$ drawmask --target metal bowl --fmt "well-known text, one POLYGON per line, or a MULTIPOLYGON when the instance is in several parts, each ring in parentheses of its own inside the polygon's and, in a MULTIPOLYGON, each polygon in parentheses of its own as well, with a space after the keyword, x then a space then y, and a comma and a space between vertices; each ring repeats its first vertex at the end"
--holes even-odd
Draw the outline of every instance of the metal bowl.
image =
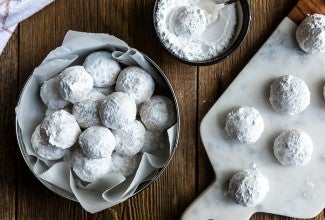
MULTIPOLYGON (((168 165, 174 154, 178 144, 180 129, 180 117, 179 108, 175 93, 167 77, 157 64, 147 56, 145 54, 141 53, 145 58, 154 68, 160 75, 167 88, 170 90, 166 91, 159 91, 159 95, 160 94, 164 95, 170 98, 174 101, 177 117, 176 137, 174 146, 172 146, 172 151, 168 160, 166 164, 163 168, 158 169, 155 177, 150 181, 142 182, 138 187, 135 192, 131 197, 132 197, 139 193, 145 189, 157 179, 163 172, 168 165)), ((77 201, 77 198, 71 193, 48 182, 38 177, 34 172, 31 164, 32 160, 27 153, 22 137, 22 133, 19 125, 17 115, 15 119, 16 135, 17 139, 20 150, 25 161, 27 165, 33 174, 42 184, 55 193, 61 196, 70 200, 77 201)), ((20 94, 17 107, 20 104, 22 96, 26 87, 30 81, 31 76, 29 76, 20 94)))
POLYGON ((190 65, 201 66, 209 65, 217 63, 229 57, 241 44, 245 38, 249 28, 249 24, 251 19, 249 5, 247 0, 238 0, 236 4, 238 20, 237 23, 237 29, 235 33, 231 44, 220 54, 213 58, 207 60, 197 61, 191 61, 183 58, 172 52, 162 41, 158 33, 157 28, 156 14, 157 10, 158 4, 161 0, 156 0, 153 11, 153 23, 157 38, 162 46, 167 52, 182 62, 190 65))

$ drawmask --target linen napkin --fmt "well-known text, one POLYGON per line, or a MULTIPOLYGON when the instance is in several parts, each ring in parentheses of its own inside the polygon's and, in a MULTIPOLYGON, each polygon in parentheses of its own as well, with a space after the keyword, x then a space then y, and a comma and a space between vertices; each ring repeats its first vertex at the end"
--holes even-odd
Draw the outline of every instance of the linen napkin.
POLYGON ((11 36, 18 24, 20 22, 32 15, 46 6, 55 0, 0 0, 0 55, 3 50, 11 36))

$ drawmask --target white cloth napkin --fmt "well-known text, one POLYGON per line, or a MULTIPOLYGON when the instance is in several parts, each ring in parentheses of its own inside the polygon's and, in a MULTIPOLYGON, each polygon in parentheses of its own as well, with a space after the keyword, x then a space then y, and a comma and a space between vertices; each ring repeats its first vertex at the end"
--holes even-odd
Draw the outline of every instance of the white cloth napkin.
POLYGON ((11 36, 18 24, 20 22, 32 15, 46 6, 55 0, 0 0, 0 55, 3 50, 11 36))

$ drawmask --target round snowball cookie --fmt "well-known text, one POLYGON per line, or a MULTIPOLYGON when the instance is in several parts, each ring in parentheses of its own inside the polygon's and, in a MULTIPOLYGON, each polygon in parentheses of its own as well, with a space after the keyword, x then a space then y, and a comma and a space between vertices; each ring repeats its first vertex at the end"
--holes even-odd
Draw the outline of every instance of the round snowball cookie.
POLYGON ((304 81, 298 78, 291 75, 284 75, 275 80, 271 86, 270 92, 270 96, 269 100, 274 110, 286 114, 293 115, 302 112, 310 103, 310 92, 308 87, 304 81))
POLYGON ((154 131, 162 131, 166 130, 172 126, 176 121, 176 115, 175 106, 172 100, 164 96, 162 96, 156 95, 152 97, 146 102, 141 105, 139 112, 141 119, 141 120, 146 127, 148 129, 154 131))
POLYGON ((234 109, 227 114, 225 130, 227 137, 234 140, 244 143, 248 144, 255 143, 260 137, 264 129, 264 124, 263 119, 258 110, 252 107, 248 106, 241 106, 234 109))
POLYGON ((50 144, 41 136, 40 131, 40 126, 41 125, 37 126, 31 138, 32 147, 37 155, 41 157, 42 159, 51 160, 56 160, 62 158, 64 155, 68 150, 69 149, 64 149, 56 147, 50 144))
POLYGON ((149 153, 155 150, 159 147, 163 147, 166 145, 168 145, 168 136, 166 131, 162 132, 153 131, 146 129, 145 136, 145 138, 142 150, 140 151, 145 152, 149 152, 149 153))
POLYGON ((294 130, 290 130, 282 132, 275 140, 273 148, 274 154, 277 159, 282 165, 289 166, 300 166, 298 167, 304 166, 308 163, 311 158, 313 149, 313 144, 311 139, 307 133, 302 131, 294 130))
POLYGON ((101 120, 99 114, 99 110, 102 103, 106 96, 96 90, 92 90, 87 96, 86 98, 74 104, 73 107, 72 113, 77 121, 81 128, 87 128, 92 126, 99 125, 101 124, 101 120))
POLYGON ((325 52, 325 15, 317 14, 312 14, 314 15, 309 16, 303 20, 303 21, 299 26, 296 31, 296 37, 300 48, 306 52, 309 53, 325 52))
POLYGON ((40 94, 42 101, 46 104, 49 109, 59 109, 63 108, 70 103, 64 99, 60 91, 59 81, 59 77, 54 77, 49 79, 43 83, 40 90, 40 94))
POLYGON ((115 60, 112 58, 111 54, 105 51, 100 51, 98 52, 94 52, 87 56, 83 65, 87 72, 93 77, 94 81, 94 86, 99 87, 106 87, 115 84, 116 80, 117 77, 121 69, 119 63, 115 60))
POLYGON ((79 137, 78 144, 79 142, 80 147, 85 155, 92 158, 97 158, 110 157, 112 153, 115 148, 116 144, 115 138, 111 131, 107 128, 102 126, 94 126, 86 129, 79 137))
POLYGON ((103 158, 90 158, 83 154, 81 150, 80 149, 76 149, 72 155, 72 157, 70 163, 72 164, 72 168, 76 175, 82 180, 86 182, 92 182, 97 179, 109 172, 112 164, 111 157, 103 158))
POLYGON ((261 203, 264 199, 269 190, 269 183, 267 178, 259 171, 255 169, 249 169, 236 173, 230 180, 228 190, 228 196, 236 202, 244 207, 253 207, 261 203))
POLYGON ((59 76, 60 82, 60 91, 65 100, 66 100, 72 103, 75 103, 81 100, 86 97, 93 87, 93 79, 89 73, 85 70, 83 66, 71 66, 73 67, 69 67, 62 72, 59 76))
POLYGON ((136 103, 137 105, 146 101, 153 95, 155 88, 155 84, 150 74, 149 74, 144 70, 138 67, 134 66, 130 67, 128 67, 122 70, 119 75, 117 79, 116 86, 116 91, 128 93, 130 95, 135 99, 136 103))
POLYGON ((210 19, 211 15, 206 11, 195 6, 182 6, 178 7, 171 11, 168 24, 168 29, 178 37, 188 39, 194 39, 199 37, 203 34, 207 27, 210 23, 210 19))
POLYGON ((115 151, 123 155, 132 156, 140 152, 143 146, 145 137, 145 128, 141 122, 137 120, 136 120, 132 123, 131 123, 127 126, 123 127, 123 128, 118 130, 114 130, 113 133, 115 135, 116 141, 116 146, 115 151))
POLYGON ((112 155, 112 164, 111 168, 110 173, 117 174, 121 174, 125 177, 127 177, 131 175, 135 172, 139 165, 140 161, 141 158, 139 154, 133 155, 135 156, 130 156, 122 155, 116 152, 115 151, 112 155))
POLYGON ((73 116, 69 113, 64 110, 59 110, 45 117, 41 125, 41 133, 42 137, 52 145, 56 147, 62 148, 64 149, 69 148, 77 142, 81 130, 77 122, 73 116))
POLYGON ((107 127, 115 130, 120 129, 132 123, 136 118, 136 114, 137 110, 135 101, 132 97, 125 93, 119 92, 115 92, 110 95, 106 97, 102 104, 99 113, 100 111, 100 117, 103 124, 107 127))

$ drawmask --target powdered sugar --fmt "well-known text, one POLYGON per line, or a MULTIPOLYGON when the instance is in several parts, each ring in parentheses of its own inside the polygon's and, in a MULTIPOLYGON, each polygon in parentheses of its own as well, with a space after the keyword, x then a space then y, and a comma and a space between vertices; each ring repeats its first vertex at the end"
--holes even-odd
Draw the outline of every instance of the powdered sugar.
POLYGON ((139 112, 141 119, 142 123, 146 126, 147 129, 154 131, 163 131, 168 129, 175 123, 176 119, 175 107, 172 100, 171 101, 168 97, 157 95, 156 95, 152 97, 146 102, 141 105, 139 112))
POLYGON ((116 91, 119 92, 123 92, 127 93, 132 97, 135 99, 136 104, 139 104, 144 102, 148 100, 153 94, 155 89, 155 85, 154 81, 151 76, 151 75, 141 68, 135 66, 131 66, 126 68, 121 71, 118 77, 116 84, 116 91))
POLYGON ((160 0, 158 4, 156 15, 157 32, 164 45, 169 49, 178 57, 191 61, 199 61, 211 59, 224 51, 227 46, 229 46, 235 31, 237 21, 236 8, 235 4, 225 6, 221 10, 219 6, 207 0, 160 0), (217 10, 220 9, 218 16, 213 11, 217 10), (211 6, 215 6, 214 10, 211 10, 211 6))
POLYGON ((120 154, 128 156, 132 156, 140 152, 143 146, 145 138, 145 128, 141 122, 137 120, 133 121, 135 122, 129 124, 123 128, 118 130, 113 130, 113 134, 115 135, 116 141, 116 146, 115 150, 120 154))
POLYGON ((117 173, 121 174, 126 177, 127 177, 134 173, 138 167, 140 162, 141 157, 140 156, 139 154, 133 155, 135 156, 130 156, 122 155, 116 152, 115 151, 112 155, 112 165, 110 171, 110 173, 116 174, 117 173))
POLYGON ((54 147, 59 147, 64 149, 69 148, 74 145, 77 141, 78 137, 81 132, 81 130, 77 122, 73 116, 69 113, 64 110, 59 110, 47 116, 46 116, 41 125, 41 134, 44 139, 49 142, 49 144, 56 146, 54 147))
POLYGON ((194 39, 198 38, 203 34, 207 27, 210 22, 211 15, 205 11, 196 6, 182 6, 178 7, 171 11, 169 18, 169 30, 174 33, 177 37, 185 39, 194 39))
POLYGON ((229 197, 233 199, 239 204, 245 207, 253 207, 261 203, 264 199, 269 190, 269 184, 268 180, 259 170, 255 169, 248 169, 237 173, 232 177, 229 184, 228 193, 229 197))
POLYGON ((49 109, 59 109, 64 108, 67 104, 68 106, 69 102, 65 100, 64 100, 59 88, 59 77, 54 77, 44 82, 41 87, 40 92, 40 96, 45 105, 46 104, 49 109))
POLYGON ((87 128, 79 137, 78 142, 84 154, 89 157, 93 158, 97 158, 110 157, 112 153, 115 148, 116 144, 115 138, 111 131, 107 128, 103 126, 94 126, 87 128))
POLYGON ((284 75, 275 80, 271 86, 270 93, 270 97, 269 99, 273 109, 279 112, 287 114, 292 115, 299 113, 306 109, 310 103, 310 93, 309 89, 307 85, 303 80, 298 78, 291 75, 284 75))
POLYGON ((231 139, 236 140, 242 143, 253 143, 257 141, 261 135, 264 129, 264 124, 263 119, 258 110, 252 107, 246 106, 240 106, 229 112, 227 116, 225 129, 227 136, 231 139))
POLYGON ((325 16, 320 14, 316 14, 309 16, 304 19, 304 20, 297 29, 296 34, 297 41, 301 49, 308 53, 325 52, 325 16))
POLYGON ((110 95, 106 97, 106 98, 103 102, 100 108, 100 117, 102 121, 103 124, 107 127, 115 130, 120 129, 132 123, 136 118, 137 109, 136 104, 134 99, 126 93, 119 92, 115 92, 110 95))
POLYGON ((99 178, 110 171, 110 169, 112 162, 111 157, 105 158, 96 158, 96 159, 88 157, 82 153, 82 152, 79 148, 74 151, 70 163, 72 163, 72 168, 76 175, 82 180, 87 182, 91 182, 99 178))
POLYGON ((102 103, 106 96, 96 90, 92 90, 85 99, 81 100, 81 101, 74 104, 73 107, 72 113, 81 128, 87 128, 91 126, 100 125, 101 125, 101 120, 98 112, 100 107, 102 103))
POLYGON ((281 133, 275 140, 273 149, 275 157, 277 158, 280 163, 286 166, 305 166, 311 158, 312 153, 313 149, 313 144, 311 139, 307 133, 302 131, 294 130, 289 130, 281 133))
POLYGON ((62 158, 64 155, 68 150, 69 149, 65 149, 57 147, 56 147, 50 144, 41 136, 40 131, 40 126, 41 125, 37 126, 33 134, 32 135, 31 140, 32 146, 36 154, 40 157, 47 160, 56 160, 62 158))
POLYGON ((89 73, 87 73, 83 66, 74 66, 66 68, 59 76, 60 84, 60 91, 64 99, 72 103, 75 103, 81 100, 86 97, 93 87, 93 79, 89 73))
POLYGON ((112 86, 116 81, 118 75, 121 69, 121 68, 118 62, 112 58, 111 54, 105 51, 97 51, 99 52, 94 52, 87 57, 83 65, 85 69, 93 78, 94 82, 94 86, 99 87, 103 87, 112 86))

